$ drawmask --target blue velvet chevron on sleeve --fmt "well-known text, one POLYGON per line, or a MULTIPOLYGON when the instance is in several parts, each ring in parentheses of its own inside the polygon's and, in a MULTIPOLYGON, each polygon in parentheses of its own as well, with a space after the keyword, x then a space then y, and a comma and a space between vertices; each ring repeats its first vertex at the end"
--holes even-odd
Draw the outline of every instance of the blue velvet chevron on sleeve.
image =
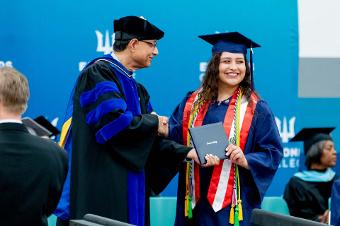
POLYGON ((101 96, 106 93, 111 92, 115 93, 119 93, 119 90, 117 86, 114 82, 109 81, 105 81, 99 83, 92 89, 88 91, 82 93, 80 97, 80 103, 82 107, 85 107, 96 102, 100 96, 101 96))
POLYGON ((121 99, 116 98, 112 99, 106 100, 102 102, 95 108, 88 113, 87 112, 86 119, 87 124, 92 125, 93 125, 99 122, 100 119, 106 114, 112 111, 112 110, 117 111, 117 110, 120 111, 124 112, 125 111, 127 107, 126 102, 121 99))
POLYGON ((86 123, 91 126, 95 128, 96 132, 96 139, 98 143, 103 144, 111 138, 127 127, 128 127, 133 118, 133 116, 131 112, 127 110, 127 105, 115 82, 111 81, 105 81, 97 83, 92 89, 83 92, 80 96, 80 105, 84 110, 86 114, 86 123))

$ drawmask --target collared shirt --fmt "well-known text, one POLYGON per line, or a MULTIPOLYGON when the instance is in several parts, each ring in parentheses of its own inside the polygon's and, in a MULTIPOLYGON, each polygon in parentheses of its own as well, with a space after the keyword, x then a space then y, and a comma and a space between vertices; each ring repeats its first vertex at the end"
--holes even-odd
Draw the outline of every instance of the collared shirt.
POLYGON ((22 121, 21 120, 13 119, 2 119, 4 120, 0 120, 0 123, 18 123, 22 124, 22 121))
MULTIPOLYGON (((122 64, 120 60, 118 59, 117 54, 116 56, 114 52, 113 52, 109 55, 113 56, 111 57, 117 61, 122 64)), ((127 70, 134 73, 136 71, 134 70, 130 70, 128 69, 123 65, 126 69, 127 70)))
POLYGON ((120 61, 117 56, 116 56, 114 52, 111 53, 112 58, 118 61, 119 63, 120 61))

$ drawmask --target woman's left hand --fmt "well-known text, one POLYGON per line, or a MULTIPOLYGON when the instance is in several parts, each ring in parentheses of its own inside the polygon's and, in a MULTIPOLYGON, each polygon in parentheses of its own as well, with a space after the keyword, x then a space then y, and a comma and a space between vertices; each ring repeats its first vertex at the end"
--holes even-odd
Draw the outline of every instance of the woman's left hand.
POLYGON ((249 169, 248 163, 243 152, 240 147, 237 146, 230 143, 226 149, 226 156, 228 156, 231 161, 236 164, 247 169, 249 169))

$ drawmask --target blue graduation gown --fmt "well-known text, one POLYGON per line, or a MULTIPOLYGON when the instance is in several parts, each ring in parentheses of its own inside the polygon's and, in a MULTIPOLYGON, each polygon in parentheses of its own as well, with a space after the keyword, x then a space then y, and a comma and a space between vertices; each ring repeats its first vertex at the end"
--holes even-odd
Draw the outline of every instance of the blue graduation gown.
POLYGON ((334 182, 331 195, 331 209, 330 207, 331 215, 331 224, 335 226, 340 226, 340 179, 338 179, 334 182))
MULTIPOLYGON (((259 208, 264 195, 272 180, 281 160, 283 151, 280 137, 273 114, 265 101, 259 100, 257 104, 250 128, 244 152, 250 168, 250 170, 239 167, 243 213, 244 220, 240 222, 240 225, 249 225, 249 222, 252 209, 259 208)), ((189 225, 202 226, 208 225, 221 226, 229 225, 229 221, 230 205, 223 209, 217 212, 213 210, 207 199, 207 194, 213 169, 213 167, 205 168, 200 168, 200 187, 201 197, 193 211, 193 217, 190 221, 184 216, 185 176, 184 163, 179 174, 178 184, 177 205, 175 226, 189 225)), ((171 116, 169 122, 169 136, 179 143, 183 143, 182 136, 182 127, 183 111, 187 100, 191 93, 190 92, 177 107, 171 116)), ((230 99, 221 103, 214 102, 209 107, 203 121, 203 125, 223 121, 229 105, 230 99)))

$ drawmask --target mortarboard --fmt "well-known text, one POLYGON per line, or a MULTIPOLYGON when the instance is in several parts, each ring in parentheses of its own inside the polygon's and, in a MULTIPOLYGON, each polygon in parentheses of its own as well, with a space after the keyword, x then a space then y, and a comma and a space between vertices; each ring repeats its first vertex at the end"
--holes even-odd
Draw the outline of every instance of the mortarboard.
POLYGON ((247 51, 247 48, 253 48, 260 47, 260 45, 249 39, 238 32, 229 32, 227 33, 221 33, 205 35, 198 36, 202 39, 212 45, 213 45, 212 52, 215 53, 227 52, 236 53, 242 53, 246 55, 247 51))
POLYGON ((40 116, 34 119, 34 120, 28 117, 23 118, 22 121, 24 125, 28 128, 29 132, 33 134, 41 137, 44 136, 51 137, 60 134, 60 131, 54 126, 43 116, 40 116))
POLYGON ((322 128, 305 128, 298 132, 294 137, 290 139, 290 142, 300 141, 304 142, 304 153, 305 155, 312 145, 320 141, 329 140, 333 140, 330 135, 330 133, 336 128, 334 127, 326 127, 322 128))
POLYGON ((252 87, 254 90, 253 73, 253 69, 252 48, 260 47, 260 45, 248 38, 238 32, 229 32, 227 33, 221 33, 205 35, 200 35, 199 38, 200 38, 212 45, 213 45, 212 52, 213 53, 231 52, 232 53, 242 53, 246 56, 247 52, 247 48, 250 48, 250 68, 252 87))
POLYGON ((164 32, 149 22, 145 19, 141 17, 133 16, 127 16, 116 20, 114 20, 114 24, 115 40, 129 40, 133 38, 136 38, 140 40, 154 39, 158 40, 162 38, 164 36, 164 32))

